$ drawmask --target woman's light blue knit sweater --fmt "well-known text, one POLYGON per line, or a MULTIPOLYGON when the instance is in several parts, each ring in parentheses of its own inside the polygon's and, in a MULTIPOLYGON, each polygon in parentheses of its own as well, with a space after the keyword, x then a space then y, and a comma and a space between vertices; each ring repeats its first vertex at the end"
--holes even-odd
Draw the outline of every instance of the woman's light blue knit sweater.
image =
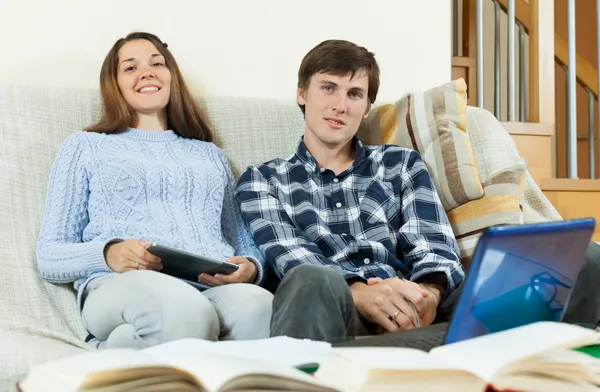
MULTIPOLYGON (((120 134, 103 134, 78 131, 67 139, 60 150, 53 166, 49 182, 46 205, 37 248, 38 267, 44 280, 56 283, 74 283, 79 307, 85 285, 93 278, 112 273, 104 258, 104 248, 110 242, 128 239, 149 240, 216 259, 224 259, 233 255, 246 256, 258 265, 257 283, 262 283, 264 259, 254 242, 240 213, 235 194, 235 180, 223 152, 215 144, 180 137, 172 131, 150 132, 131 128, 120 134)), ((207 287, 195 282, 189 282, 201 290, 207 287)))

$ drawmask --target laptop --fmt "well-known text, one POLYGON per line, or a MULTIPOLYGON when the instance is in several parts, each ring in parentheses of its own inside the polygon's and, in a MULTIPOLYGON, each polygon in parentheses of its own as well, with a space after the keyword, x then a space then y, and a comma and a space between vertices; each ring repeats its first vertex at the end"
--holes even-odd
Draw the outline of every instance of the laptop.
POLYGON ((545 223, 492 227, 485 230, 479 240, 466 279, 456 293, 460 295, 455 305, 451 321, 411 330, 385 334, 341 343, 335 346, 394 346, 415 348, 427 351, 435 347, 540 321, 559 321, 568 302, 571 290, 586 259, 586 252, 595 227, 595 219, 583 219, 545 223))

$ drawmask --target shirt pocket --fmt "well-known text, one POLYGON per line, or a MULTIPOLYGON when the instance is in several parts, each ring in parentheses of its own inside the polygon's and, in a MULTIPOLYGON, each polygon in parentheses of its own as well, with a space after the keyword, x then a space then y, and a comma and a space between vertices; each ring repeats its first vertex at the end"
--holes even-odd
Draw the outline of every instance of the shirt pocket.
POLYGON ((387 216, 397 210, 398 204, 395 200, 393 189, 384 183, 376 182, 372 182, 358 189, 358 201, 361 213, 361 217, 366 218, 368 222, 384 221, 387 222, 387 216))

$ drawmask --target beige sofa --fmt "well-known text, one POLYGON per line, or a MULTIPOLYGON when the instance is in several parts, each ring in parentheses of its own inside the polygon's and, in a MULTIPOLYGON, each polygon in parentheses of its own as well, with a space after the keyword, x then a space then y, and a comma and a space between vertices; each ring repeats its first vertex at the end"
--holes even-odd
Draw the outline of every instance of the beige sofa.
MULTIPOLYGON (((38 275, 35 259, 36 238, 44 207, 48 175, 57 149, 69 134, 93 122, 99 116, 100 104, 97 90, 47 88, 0 85, 0 373, 0 391, 14 390, 16 381, 24 375, 32 365, 89 349, 83 341, 86 335, 76 308, 74 292, 71 287, 45 283, 38 275)), ((218 137, 218 142, 228 156, 237 176, 250 163, 265 161, 276 156, 286 157, 292 153, 303 130, 303 118, 294 100, 284 101, 232 98, 211 98, 202 102, 218 137)), ((490 174, 509 166, 519 158, 511 138, 489 112, 474 108, 467 108, 468 128, 480 177, 483 183, 490 174)), ((561 219, 528 174, 525 183, 524 221, 528 222, 561 219)))

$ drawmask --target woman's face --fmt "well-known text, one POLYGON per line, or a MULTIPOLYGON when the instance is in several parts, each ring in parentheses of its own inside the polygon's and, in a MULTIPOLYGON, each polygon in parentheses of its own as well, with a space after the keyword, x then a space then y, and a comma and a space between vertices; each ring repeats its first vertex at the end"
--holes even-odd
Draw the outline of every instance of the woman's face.
POLYGON ((158 114, 166 108, 170 98, 171 72, 166 66, 165 58, 161 55, 152 42, 142 39, 129 41, 121 47, 118 54, 117 83, 122 94, 127 103, 139 114, 149 115, 158 114))

